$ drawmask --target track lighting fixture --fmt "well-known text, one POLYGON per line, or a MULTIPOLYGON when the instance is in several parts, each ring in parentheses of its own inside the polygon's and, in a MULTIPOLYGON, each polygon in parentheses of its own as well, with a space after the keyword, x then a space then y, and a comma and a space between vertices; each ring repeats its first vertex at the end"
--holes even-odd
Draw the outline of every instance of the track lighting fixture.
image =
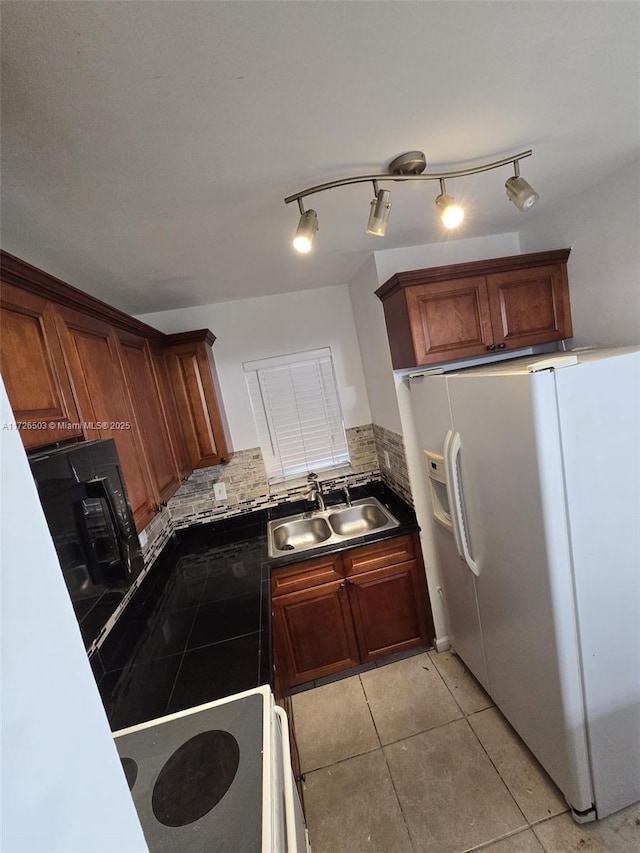
POLYGON ((446 193, 445 182, 441 178, 440 183, 441 193, 436 199, 435 203, 436 209, 445 227, 449 229, 453 229, 459 226, 464 218, 464 211, 462 207, 456 203, 455 199, 446 193))
POLYGON ((440 181, 440 192, 435 201, 436 210, 447 228, 454 228, 460 225, 464 217, 464 211, 446 191, 444 181, 480 173, 512 164, 515 174, 505 182, 507 197, 522 211, 528 211, 540 197, 520 175, 519 161, 532 155, 531 149, 512 156, 474 167, 437 173, 423 173, 426 167, 425 153, 418 151, 410 151, 395 158, 389 165, 387 174, 352 176, 308 188, 285 198, 286 205, 297 200, 301 216, 293 243, 298 252, 309 253, 318 227, 317 213, 313 210, 304 211, 302 199, 310 195, 349 184, 372 182, 374 187, 374 198, 372 202, 366 232, 380 237, 385 235, 391 207, 390 191, 378 188, 381 181, 432 180, 440 181))
POLYGON ((299 198, 299 205, 301 214, 298 227, 293 241, 293 245, 296 250, 301 253, 307 253, 311 250, 316 232, 318 229, 317 212, 312 209, 305 211, 299 198))
POLYGON ((390 213, 391 205, 390 199, 391 195, 389 190, 380 190, 376 181, 374 181, 374 198, 371 202, 371 208, 368 222, 366 230, 367 233, 378 236, 385 236, 386 229, 390 213))
POLYGON ((526 180, 520 176, 519 163, 517 160, 513 162, 514 168, 514 176, 508 179, 505 184, 507 197, 522 211, 527 211, 539 200, 539 196, 526 180))

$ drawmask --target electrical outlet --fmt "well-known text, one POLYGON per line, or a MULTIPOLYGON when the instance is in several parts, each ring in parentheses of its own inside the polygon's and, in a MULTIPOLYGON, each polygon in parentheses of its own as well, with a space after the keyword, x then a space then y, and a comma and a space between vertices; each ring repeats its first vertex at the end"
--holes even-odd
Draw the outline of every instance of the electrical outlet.
POLYGON ((385 467, 388 469, 390 468, 390 460, 388 451, 384 450, 383 452, 384 462, 385 467))
POLYGON ((226 499, 227 493, 226 484, 223 482, 218 482, 214 484, 214 496, 217 501, 221 501, 226 499))

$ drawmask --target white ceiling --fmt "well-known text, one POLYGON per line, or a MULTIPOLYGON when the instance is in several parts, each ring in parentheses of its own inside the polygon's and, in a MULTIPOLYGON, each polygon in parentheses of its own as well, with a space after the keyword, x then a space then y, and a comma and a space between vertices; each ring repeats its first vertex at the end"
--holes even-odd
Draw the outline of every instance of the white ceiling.
POLYGON ((372 188, 368 183, 315 195, 306 204, 317 210, 320 226, 313 254, 299 257, 290 246, 299 215, 296 203, 285 207, 282 198, 306 187, 340 177, 382 171, 394 156, 411 149, 423 150, 432 169, 466 167, 531 148, 534 156, 522 162, 522 174, 542 196, 536 210, 524 215, 505 199, 503 184, 510 167, 449 183, 446 189, 468 206, 460 238, 519 230, 527 216, 542 216, 635 158, 640 147, 640 2, 398 2, 304 2, 159 0, 50 2, 2 2, 2 248, 129 312, 136 313, 347 283, 367 254, 376 249, 435 242, 446 238, 432 210, 438 184, 418 182, 390 184, 394 203, 385 239, 364 234, 372 188))

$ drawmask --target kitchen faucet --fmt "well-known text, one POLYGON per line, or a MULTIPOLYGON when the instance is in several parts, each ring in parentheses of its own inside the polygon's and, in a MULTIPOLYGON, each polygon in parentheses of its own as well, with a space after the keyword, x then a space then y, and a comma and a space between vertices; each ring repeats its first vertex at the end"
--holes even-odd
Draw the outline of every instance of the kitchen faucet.
POLYGON ((316 500, 318 511, 325 511, 325 503, 322 483, 318 481, 317 474, 312 472, 308 474, 307 480, 311 485, 311 489, 309 493, 309 500, 316 500))
POLYGON ((343 488, 343 491, 346 503, 348 507, 352 507, 352 501, 348 485, 346 483, 343 488))

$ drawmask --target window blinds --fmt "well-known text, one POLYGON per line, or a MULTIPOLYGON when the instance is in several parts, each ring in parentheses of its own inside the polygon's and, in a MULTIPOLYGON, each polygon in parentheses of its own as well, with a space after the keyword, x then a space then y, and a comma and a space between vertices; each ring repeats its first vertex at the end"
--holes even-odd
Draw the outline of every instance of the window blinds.
POLYGON ((301 476, 310 471, 317 471, 349 463, 349 456, 330 348, 244 363, 244 367, 269 483, 301 476))

